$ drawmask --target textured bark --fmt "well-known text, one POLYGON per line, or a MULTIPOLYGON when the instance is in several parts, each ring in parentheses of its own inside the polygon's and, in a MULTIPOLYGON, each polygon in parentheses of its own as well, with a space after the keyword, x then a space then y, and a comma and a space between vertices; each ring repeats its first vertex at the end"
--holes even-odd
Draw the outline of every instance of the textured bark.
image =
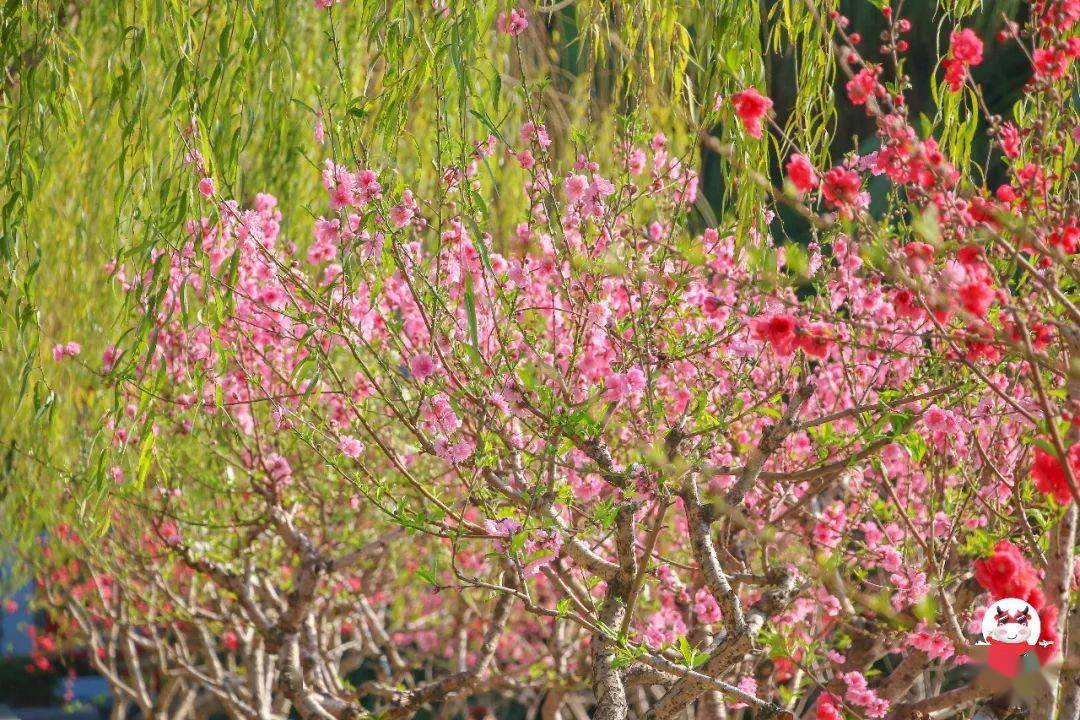
POLYGON ((985 675, 968 685, 911 703, 902 704, 895 706, 889 716, 890 720, 911 720, 924 717, 928 714, 947 709, 959 709, 974 702, 994 696, 1009 688, 1001 682, 993 680, 989 675, 985 675))
POLYGON ((725 716, 723 695, 717 691, 708 691, 699 699, 697 709, 696 717, 700 720, 722 720, 725 716))
MULTIPOLYGON (((1069 604, 1077 537, 1078 511, 1076 503, 1072 503, 1063 519, 1055 529, 1051 539, 1045 590, 1048 601, 1059 607, 1059 630, 1063 630, 1067 645, 1061 649, 1064 662, 1056 685, 1040 693, 1033 705, 1032 720, 1049 720, 1059 714, 1060 720, 1080 720, 1080 665, 1077 661, 1080 651, 1080 609, 1069 604)), ((1068 398, 1074 406, 1080 402, 1080 376, 1075 370, 1069 374, 1066 387, 1068 398)), ((1073 363, 1080 359, 1080 340, 1075 329, 1063 333, 1069 348, 1069 357, 1073 363)), ((1080 429, 1071 423, 1064 440, 1068 448, 1080 441, 1080 429)))
POLYGON ((798 425, 800 409, 814 392, 814 386, 807 380, 796 391, 789 401, 780 421, 774 426, 767 428, 764 432, 757 447, 752 449, 736 484, 724 499, 729 507, 736 507, 741 504, 746 494, 755 484, 767 460, 782 444, 787 437, 798 425))
POLYGON ((930 658, 926 653, 916 650, 912 650, 889 675, 884 683, 877 691, 879 696, 891 702, 901 698, 930 663, 930 658))
MULTIPOLYGON (((616 656, 614 641, 602 635, 594 634, 591 641, 592 686, 596 701, 596 707, 592 715, 594 720, 626 720, 629 709, 627 693, 620 670, 612 666, 616 656)), ((609 597, 602 610, 600 619, 607 626, 613 628, 621 625, 625 609, 617 598, 609 597)))
MULTIPOLYGON (((1074 614, 1070 609, 1069 599, 1072 581, 1077 525, 1077 507, 1073 502, 1051 534, 1046 581, 1043 587, 1047 603, 1059 607, 1058 636, 1064 638, 1065 625, 1074 614)), ((1052 720, 1055 716, 1059 688, 1064 684, 1075 686, 1078 679, 1074 668, 1070 668, 1056 677, 1052 677, 1049 682, 1040 687, 1031 705, 1030 720, 1052 720)), ((1070 658, 1075 657, 1071 652, 1064 656, 1070 658)), ((1070 696, 1069 703, 1076 705, 1070 696)), ((1074 634, 1069 633, 1070 640, 1074 634)))
MULTIPOLYGON (((606 597, 599 616, 601 627, 616 629, 622 627, 626 618, 627 608, 626 603, 638 571, 638 564, 635 552, 636 528, 634 516, 638 506, 628 502, 620 505, 615 521, 615 542, 618 558, 619 572, 609 581, 606 597)), ((606 634, 594 633, 591 640, 591 677, 594 695, 597 703, 592 716, 595 720, 625 720, 630 711, 626 686, 621 669, 612 666, 616 658, 616 642, 606 634)))
MULTIPOLYGON (((1072 605, 1063 619, 1066 639, 1065 646, 1061 649, 1064 660, 1058 681, 1059 695, 1057 706, 1059 720, 1080 720, 1080 605, 1072 605)), ((1075 523, 1076 509, 1075 505, 1070 508, 1075 523)))
POLYGON ((1080 654, 1080 607, 1074 605, 1067 620, 1068 638, 1065 650, 1066 663, 1062 669, 1059 682, 1061 695, 1060 702, 1060 720, 1080 720, 1080 667, 1076 661, 1080 654))
POLYGON ((688 476, 684 481, 680 494, 684 504, 693 555, 700 569, 708 589, 718 603, 721 610, 722 620, 729 632, 737 631, 746 625, 741 604, 722 569, 713 543, 711 526, 702 506, 699 490, 692 476, 688 476))
POLYGON ((541 720, 562 720, 561 708, 566 695, 565 689, 560 688, 555 688, 547 693, 540 707, 540 716, 541 720))

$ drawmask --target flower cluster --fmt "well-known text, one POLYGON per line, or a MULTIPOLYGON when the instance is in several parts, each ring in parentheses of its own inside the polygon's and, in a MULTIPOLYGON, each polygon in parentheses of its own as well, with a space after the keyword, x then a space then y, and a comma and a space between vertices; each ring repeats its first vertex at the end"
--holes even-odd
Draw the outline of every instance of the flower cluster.
POLYGON ((962 29, 952 33, 950 40, 950 47, 949 56, 942 62, 945 69, 945 80, 952 92, 959 92, 963 86, 968 75, 969 68, 981 64, 983 60, 983 43, 971 29, 962 29))

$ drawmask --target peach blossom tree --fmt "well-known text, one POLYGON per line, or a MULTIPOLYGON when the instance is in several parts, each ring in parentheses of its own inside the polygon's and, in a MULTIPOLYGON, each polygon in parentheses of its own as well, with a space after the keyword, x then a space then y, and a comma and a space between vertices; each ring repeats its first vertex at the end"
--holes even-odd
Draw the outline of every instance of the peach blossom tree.
MULTIPOLYGON (((1007 24, 998 41, 1018 44, 1030 59, 1032 78, 1011 120, 992 115, 973 76, 991 39, 957 26, 939 62, 943 113, 971 114, 987 133, 1003 183, 956 152, 957 139, 907 110, 906 21, 886 5, 881 63, 864 59, 858 29, 836 12, 812 16, 843 77, 845 99, 873 122, 876 145, 825 165, 775 122, 764 86, 710 98, 697 121, 673 128, 631 117, 566 138, 552 137, 539 80, 519 79, 520 119, 448 110, 414 172, 382 164, 330 116, 314 119, 322 197, 312 208, 264 193, 237 199, 219 189, 197 120, 179 134, 197 212, 184 227, 108 265, 127 298, 131 331, 108 348, 97 376, 119 399, 102 421, 112 445, 100 462, 116 488, 112 527, 52 564, 45 592, 108 679, 147 716, 162 712, 136 660, 240 717, 401 718, 432 706, 447 717, 476 705, 520 703, 546 718, 796 717, 921 719, 975 708, 1002 719, 1017 702, 1033 717, 1080 719, 1080 611, 1075 600, 1080 403, 1076 249, 1080 234, 1076 161, 1080 130, 1073 101, 1080 3, 1033 1, 1027 26, 1007 24), (980 631, 984 606, 1004 596, 1027 600, 1042 620, 1038 676, 1019 692, 981 666, 980 631), (696 161, 701 150, 723 158, 731 183, 757 194, 752 214, 704 217, 696 161), (808 226, 808 242, 784 241, 779 209, 808 226), (776 150, 782 173, 771 178, 755 161, 758 143, 776 150), (307 233, 287 234, 283 215, 308 213, 307 233)), ((507 6, 491 30, 518 52, 537 14, 507 6)), ((80 347, 56 344, 57 363, 78 362, 80 347)))

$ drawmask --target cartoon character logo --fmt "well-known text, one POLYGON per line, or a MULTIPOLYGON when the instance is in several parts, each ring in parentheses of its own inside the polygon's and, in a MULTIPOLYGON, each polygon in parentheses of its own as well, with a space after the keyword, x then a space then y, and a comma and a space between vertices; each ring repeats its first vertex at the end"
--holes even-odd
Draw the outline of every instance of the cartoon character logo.
POLYGON ((1038 614, 1030 604, 1017 598, 1006 598, 996 602, 987 609, 982 622, 982 632, 985 640, 991 643, 995 641, 1011 644, 1026 643, 1033 646, 1037 643, 1041 630, 1041 622, 1038 614))
POLYGON ((989 644, 988 659, 989 666, 1006 677, 1013 678, 1022 673, 1037 672, 1040 666, 1035 649, 1036 645, 1050 645, 1051 641, 1039 642, 1041 622, 1038 612, 1026 601, 1016 598, 1005 598, 995 602, 986 609, 982 623, 982 632, 985 643, 989 644))

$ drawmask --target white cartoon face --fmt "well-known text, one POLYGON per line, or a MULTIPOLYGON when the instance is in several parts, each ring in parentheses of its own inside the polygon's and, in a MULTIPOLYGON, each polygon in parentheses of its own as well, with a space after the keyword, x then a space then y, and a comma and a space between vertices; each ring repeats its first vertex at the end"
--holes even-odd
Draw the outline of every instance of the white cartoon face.
POLYGON ((1013 644, 1024 643, 1035 645, 1038 641, 1041 630, 1041 622, 1038 614, 1030 604, 1017 598, 1005 598, 992 604, 986 609, 982 623, 983 638, 988 642, 993 640, 1013 644))

